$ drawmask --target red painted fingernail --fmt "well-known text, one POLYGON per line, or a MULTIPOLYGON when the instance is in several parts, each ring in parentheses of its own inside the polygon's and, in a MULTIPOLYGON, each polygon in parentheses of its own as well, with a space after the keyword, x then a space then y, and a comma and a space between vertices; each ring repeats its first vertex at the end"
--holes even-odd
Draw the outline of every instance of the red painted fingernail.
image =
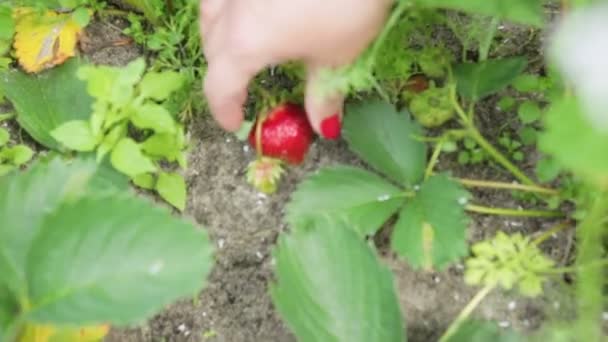
POLYGON ((340 137, 341 131, 341 126, 340 115, 336 114, 332 116, 325 119, 321 122, 321 132, 324 138, 331 140, 334 140, 340 137))

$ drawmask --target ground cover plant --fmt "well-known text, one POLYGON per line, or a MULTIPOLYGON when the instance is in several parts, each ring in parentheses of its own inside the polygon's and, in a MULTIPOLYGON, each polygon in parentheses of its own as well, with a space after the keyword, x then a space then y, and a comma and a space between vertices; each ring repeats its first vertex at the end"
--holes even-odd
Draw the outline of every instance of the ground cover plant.
MULTIPOLYGON (((271 198, 291 189, 281 209, 270 213, 286 226, 271 241, 269 264, 273 275, 264 280, 263 291, 289 334, 264 340, 335 341, 538 341, 602 341, 605 337, 605 290, 608 145, 604 72, 608 68, 593 48, 603 46, 595 39, 608 31, 602 20, 608 9, 601 1, 494 0, 490 1, 397 0, 381 34, 358 60, 345 68, 323 72, 325 91, 339 90, 349 95, 341 134, 345 149, 358 159, 356 164, 337 161, 316 168, 287 188, 288 175, 304 165, 316 143, 301 111, 304 71, 297 62, 271 67, 251 83, 247 122, 235 137, 245 150, 253 149, 244 171, 229 175, 231 183, 243 182, 258 198, 271 198), (407 299, 419 294, 400 292, 388 260, 419 274, 440 274, 462 267, 458 277, 474 292, 448 321, 422 334, 413 332, 419 317, 405 315, 407 299), (546 298, 556 289, 573 303, 558 317, 548 316, 533 329, 514 329, 475 313, 493 293, 505 293, 523 298, 546 298), (470 238, 476 215, 504 218, 528 218, 549 223, 541 230, 525 227, 496 230, 477 239, 470 238), (529 41, 546 34, 546 40, 530 54, 502 52, 512 33, 505 26, 523 28, 529 41), (546 247, 554 236, 572 230, 572 244, 560 261, 546 247), (503 191, 516 206, 487 203, 478 190, 503 191), (501 179, 464 175, 458 169, 486 168, 501 179), (282 125, 295 127, 296 136, 275 135, 282 125), (503 116, 489 118, 481 113, 489 106, 503 116)), ((188 183, 197 171, 188 158, 197 144, 196 121, 208 111, 199 85, 206 69, 198 28, 198 1, 180 0, 99 1, 95 0, 17 1, 0 2, 0 280, 0 341, 82 341, 121 340, 109 333, 143 325, 178 300, 200 304, 198 294, 209 289, 224 266, 222 239, 211 243, 217 228, 183 217, 195 195, 188 183), (109 25, 122 36, 108 46, 136 45, 144 51, 121 66, 94 63, 85 51, 89 28, 97 22, 111 22, 117 17, 127 24, 122 28, 109 25)), ((166 340, 248 340, 253 337, 208 329, 194 333, 179 327, 166 340)), ((239 292, 230 294, 229 304, 239 300, 239 292)), ((253 236, 240 238, 254 245, 253 236)), ((228 186, 219 193, 228 197, 228 186)))

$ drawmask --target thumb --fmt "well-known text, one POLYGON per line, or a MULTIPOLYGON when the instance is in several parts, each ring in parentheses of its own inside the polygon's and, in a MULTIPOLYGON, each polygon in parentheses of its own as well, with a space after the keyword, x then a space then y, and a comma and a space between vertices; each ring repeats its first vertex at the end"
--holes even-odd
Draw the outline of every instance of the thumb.
POLYGON ((306 87, 305 106, 311 125, 316 132, 326 139, 333 140, 338 139, 341 134, 341 127, 342 123, 344 98, 343 94, 335 92, 332 93, 322 92, 321 89, 322 82, 319 76, 321 68, 317 66, 311 66, 308 70, 308 74, 306 87))
POLYGON ((232 62, 229 58, 216 58, 213 62, 209 62, 207 73, 204 80, 203 89, 205 95, 211 112, 214 118, 223 129, 234 132, 240 128, 244 116, 243 107, 247 98, 247 90, 248 84, 253 75, 242 68, 242 64, 232 62))

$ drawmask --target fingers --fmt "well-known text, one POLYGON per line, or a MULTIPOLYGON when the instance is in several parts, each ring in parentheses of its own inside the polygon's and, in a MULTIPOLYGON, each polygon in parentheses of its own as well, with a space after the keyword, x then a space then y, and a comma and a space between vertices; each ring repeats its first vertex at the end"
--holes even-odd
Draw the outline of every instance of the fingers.
POLYGON ((344 95, 337 93, 323 93, 321 86, 322 83, 319 77, 320 67, 311 66, 308 71, 308 76, 306 88, 305 103, 306 112, 308 113, 309 120, 314 130, 321 136, 326 139, 333 140, 339 138, 341 134, 341 130, 343 111, 344 95))
POLYGON ((243 69, 241 65, 229 58, 219 58, 209 63, 208 70, 204 80, 203 90, 207 99, 210 110, 215 119, 223 129, 233 132, 239 129, 243 120, 243 106, 247 97, 247 85, 256 72, 243 69))

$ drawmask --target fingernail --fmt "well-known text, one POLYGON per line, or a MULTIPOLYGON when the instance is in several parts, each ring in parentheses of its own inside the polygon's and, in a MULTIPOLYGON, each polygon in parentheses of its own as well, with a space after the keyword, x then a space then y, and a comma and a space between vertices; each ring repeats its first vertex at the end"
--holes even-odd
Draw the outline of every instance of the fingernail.
POLYGON ((332 116, 325 119, 321 122, 321 133, 323 137, 330 140, 334 140, 340 137, 341 131, 341 126, 340 115, 336 114, 332 116))

